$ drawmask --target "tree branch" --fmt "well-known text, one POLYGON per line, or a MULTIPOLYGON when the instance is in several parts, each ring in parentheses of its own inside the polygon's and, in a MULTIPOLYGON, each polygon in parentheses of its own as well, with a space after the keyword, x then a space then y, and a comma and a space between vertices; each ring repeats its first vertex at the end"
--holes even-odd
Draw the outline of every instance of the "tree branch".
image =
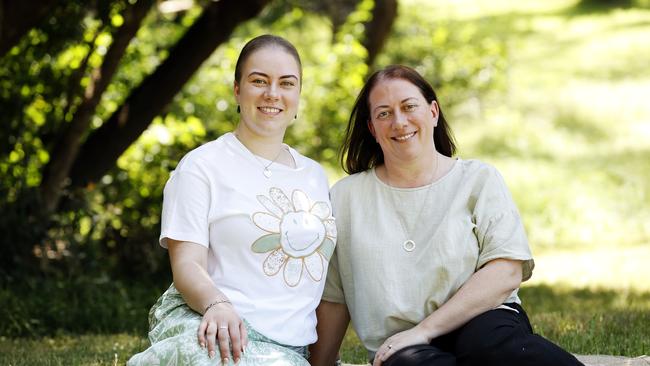
POLYGON ((77 157, 84 136, 87 132, 93 115, 100 100, 110 81, 116 73, 119 62, 124 55, 129 43, 135 36, 144 18, 153 4, 153 0, 141 0, 125 10, 123 25, 113 34, 113 41, 106 54, 101 66, 93 71, 88 85, 85 90, 82 101, 76 110, 63 136, 52 150, 51 159, 44 170, 41 186, 41 196, 47 213, 55 210, 73 163, 77 157))
POLYGON ((84 144, 71 172, 72 186, 80 187, 97 180, 115 165, 116 160, 141 134, 149 125, 154 117, 162 111, 201 65, 221 43, 227 40, 237 25, 256 16, 270 0, 222 0, 216 2, 212 2, 206 7, 201 15, 172 49, 168 58, 129 95, 126 100, 103 125, 92 133, 84 144))
POLYGON ((375 0, 375 4, 372 13, 372 20, 365 25, 365 37, 363 44, 368 53, 367 62, 366 62, 368 66, 372 66, 376 58, 381 51, 391 31, 394 22, 397 17, 397 0, 375 0))

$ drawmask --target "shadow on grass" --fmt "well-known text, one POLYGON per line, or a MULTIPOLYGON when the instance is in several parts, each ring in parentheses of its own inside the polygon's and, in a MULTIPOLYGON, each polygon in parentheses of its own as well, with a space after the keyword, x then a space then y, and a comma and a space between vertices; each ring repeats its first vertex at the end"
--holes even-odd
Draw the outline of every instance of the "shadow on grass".
POLYGON ((546 285, 526 286, 520 290, 520 297, 530 317, 536 333, 548 338, 572 352, 582 354, 605 354, 629 356, 638 356, 650 352, 650 328, 646 325, 650 324, 650 292, 643 292, 627 290, 554 288, 546 285))
POLYGON ((579 15, 588 14, 607 13, 619 9, 626 9, 645 6, 639 1, 631 0, 581 0, 572 7, 567 10, 567 15, 579 15))

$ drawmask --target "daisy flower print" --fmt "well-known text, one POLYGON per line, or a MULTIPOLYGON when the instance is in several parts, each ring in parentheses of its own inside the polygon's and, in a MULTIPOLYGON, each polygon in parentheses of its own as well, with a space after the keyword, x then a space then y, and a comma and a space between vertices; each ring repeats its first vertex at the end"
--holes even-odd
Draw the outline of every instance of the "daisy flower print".
POLYGON ((267 211, 252 213, 252 220, 256 226, 268 233, 257 239, 251 246, 253 252, 262 254, 268 253, 262 265, 264 273, 268 276, 275 276, 281 271, 285 283, 291 287, 296 287, 305 276, 316 282, 323 280, 325 265, 331 257, 335 248, 336 232, 335 222, 328 203, 321 201, 312 202, 305 192, 298 190, 294 190, 289 198, 280 188, 274 187, 269 189, 269 196, 258 195, 257 199, 267 211))

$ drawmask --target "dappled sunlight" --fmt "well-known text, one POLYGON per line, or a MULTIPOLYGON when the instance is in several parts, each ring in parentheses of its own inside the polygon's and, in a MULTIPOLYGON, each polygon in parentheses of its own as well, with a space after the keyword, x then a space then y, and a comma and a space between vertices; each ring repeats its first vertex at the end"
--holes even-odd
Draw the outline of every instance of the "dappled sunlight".
POLYGON ((556 249, 590 250, 601 247, 614 247, 636 245, 650 241, 650 231, 647 224, 650 219, 650 208, 642 202, 650 187, 644 179, 650 172, 637 170, 635 174, 619 176, 615 168, 619 168, 624 172, 642 162, 643 156, 636 157, 628 152, 628 160, 622 154, 621 159, 626 160, 630 166, 622 166, 616 162, 617 156, 610 157, 606 162, 601 159, 555 161, 531 160, 522 163, 520 159, 487 159, 500 169, 509 185, 524 221, 532 248, 537 252, 544 253, 556 249))
POLYGON ((506 73, 507 85, 502 92, 479 98, 477 103, 465 103, 448 115, 457 137, 462 158, 478 158, 492 163, 502 172, 520 210, 534 251, 541 258, 533 280, 554 283, 566 281, 577 286, 594 285, 648 288, 636 273, 642 273, 642 258, 650 258, 650 252, 639 249, 649 245, 650 237, 650 106, 647 102, 647 91, 650 86, 650 50, 645 39, 650 29, 650 10, 641 8, 612 8, 605 11, 582 13, 576 10, 577 1, 554 1, 541 4, 473 1, 467 0, 438 5, 443 12, 452 9, 459 12, 455 20, 481 17, 480 32, 499 34, 508 46, 506 73), (572 267, 565 256, 568 249, 568 258, 585 258, 572 267), (508 33, 503 28, 504 24, 511 25, 508 33), (592 268, 588 264, 591 260, 598 265, 592 268), (554 254, 554 250, 563 250, 562 254, 554 254))
MULTIPOLYGON (((650 242, 643 245, 631 247, 618 247, 612 243, 607 247, 590 250, 570 251, 555 251, 535 256, 536 264, 532 279, 527 282, 525 286, 531 286, 543 284, 552 285, 559 285, 577 288, 602 288, 618 290, 627 289, 650 292, 650 267, 647 262, 650 257, 650 242)), ((621 304, 627 307, 631 304, 621 304)))
POLYGON ((403 6, 427 6, 433 8, 437 11, 432 13, 433 18, 440 17, 452 17, 458 20, 471 20, 475 18, 481 18, 514 13, 533 14, 558 11, 566 8, 567 4, 572 7, 577 1, 557 0, 535 1, 519 1, 515 2, 506 0, 465 0, 443 1, 402 0, 403 6))

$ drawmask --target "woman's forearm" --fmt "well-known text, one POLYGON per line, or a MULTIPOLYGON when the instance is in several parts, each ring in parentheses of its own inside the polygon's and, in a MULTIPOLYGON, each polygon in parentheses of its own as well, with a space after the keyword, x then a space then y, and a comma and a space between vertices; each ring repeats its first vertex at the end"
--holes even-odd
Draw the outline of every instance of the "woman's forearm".
POLYGON ((518 288, 521 283, 522 274, 521 261, 502 259, 498 259, 489 262, 472 276, 448 301, 422 321, 417 327, 421 328, 428 336, 430 341, 435 338, 448 333, 460 327, 479 314, 492 309, 502 304, 514 290, 518 288))
POLYGON ((183 297, 189 307, 201 314, 205 312, 206 307, 214 302, 228 300, 226 296, 220 291, 219 291, 206 271, 207 263, 207 248, 194 243, 168 240, 168 244, 174 284, 183 297))

